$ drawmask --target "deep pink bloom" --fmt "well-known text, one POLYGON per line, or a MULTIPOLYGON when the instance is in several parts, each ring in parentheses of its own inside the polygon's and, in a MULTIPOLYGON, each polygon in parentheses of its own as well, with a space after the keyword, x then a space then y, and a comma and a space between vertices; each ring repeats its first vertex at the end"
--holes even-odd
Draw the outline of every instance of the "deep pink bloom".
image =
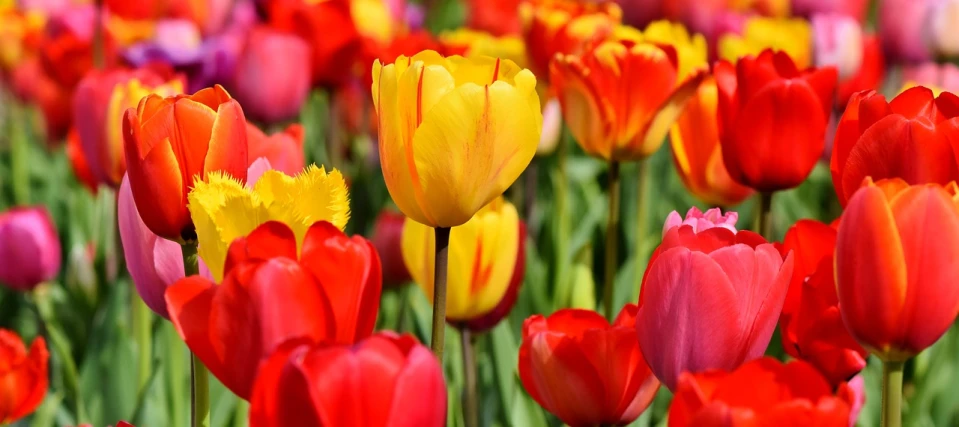
POLYGON ((729 211, 725 214, 722 213, 720 208, 711 208, 704 213, 696 206, 690 208, 684 220, 677 211, 671 212, 667 217, 663 230, 664 235, 672 228, 684 225, 691 226, 694 233, 701 232, 714 227, 722 227, 736 233, 736 223, 738 219, 738 213, 733 211, 729 211))
POLYGON ((19 291, 30 291, 39 284, 53 278, 58 274, 61 264, 61 247, 57 231, 51 218, 45 207, 22 207, 14 208, 0 214, 0 283, 19 291))
POLYGON ((892 61, 919 62, 930 60, 932 56, 931 44, 929 39, 929 28, 932 9, 934 0, 885 0, 879 3, 878 32, 881 38, 885 52, 892 61))
POLYGON ((244 48, 238 59, 234 79, 233 94, 243 107, 248 117, 267 122, 277 122, 296 117, 304 103, 311 87, 310 50, 309 45, 303 40, 295 35, 284 33, 266 26, 262 25, 251 29, 244 48))

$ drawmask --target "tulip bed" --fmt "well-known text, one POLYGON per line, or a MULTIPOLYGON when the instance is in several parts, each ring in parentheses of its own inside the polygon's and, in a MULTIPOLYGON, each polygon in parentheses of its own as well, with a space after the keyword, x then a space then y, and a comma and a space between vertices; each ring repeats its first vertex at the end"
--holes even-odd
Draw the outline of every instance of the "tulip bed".
POLYGON ((956 66, 941 59, 959 57, 959 35, 949 25, 959 11, 959 1, 761 0, 748 2, 532 0, 100 1, 90 2, 0 2, 0 426, 189 426, 193 427, 378 426, 940 426, 959 425, 959 333, 953 326, 959 313, 959 105, 956 66))

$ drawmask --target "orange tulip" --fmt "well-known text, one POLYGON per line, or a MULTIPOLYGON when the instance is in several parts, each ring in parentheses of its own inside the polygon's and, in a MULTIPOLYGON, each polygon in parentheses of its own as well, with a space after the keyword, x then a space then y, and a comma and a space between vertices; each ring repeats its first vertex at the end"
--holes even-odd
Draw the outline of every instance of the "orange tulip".
POLYGON ((538 79, 545 80, 549 73, 549 64, 556 54, 578 54, 591 42, 602 40, 612 35, 616 27, 621 21, 622 11, 614 2, 605 1, 596 3, 572 0, 531 0, 520 4, 520 13, 531 69, 538 79))
POLYGON ((196 232, 187 207, 187 196, 196 180, 204 180, 208 172, 222 171, 245 183, 248 164, 248 154, 246 122, 241 107, 220 85, 213 88, 206 88, 194 94, 165 97, 150 95, 142 99, 136 110, 128 109, 123 120, 124 149, 128 174, 136 206, 148 228, 159 236, 180 242, 196 240, 196 232))
POLYGON ((695 94, 687 103, 684 111, 671 130, 670 137, 676 169, 687 189, 695 196, 705 203, 713 205, 730 206, 739 204, 753 193, 751 189, 733 181, 723 162, 721 143, 719 138, 717 108, 718 102, 718 93, 715 79, 710 76, 700 85, 695 94))
POLYGON ((959 257, 959 198, 955 182, 944 187, 934 184, 909 186, 900 179, 873 182, 868 177, 863 186, 850 199, 838 230, 835 259, 838 299, 844 323, 854 338, 867 349, 887 362, 901 362, 920 352, 938 340, 953 323, 959 313, 959 284, 956 272, 956 261, 959 257))

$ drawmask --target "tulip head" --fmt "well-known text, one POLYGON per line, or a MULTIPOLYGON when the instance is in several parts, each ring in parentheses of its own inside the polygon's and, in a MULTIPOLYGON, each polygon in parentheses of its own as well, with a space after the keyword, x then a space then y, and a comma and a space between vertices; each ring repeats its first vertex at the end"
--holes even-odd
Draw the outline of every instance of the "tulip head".
POLYGON ((404 226, 406 218, 400 213, 389 210, 383 210, 377 217, 375 222, 372 241, 381 259, 383 270, 383 281, 385 286, 390 287, 402 286, 413 280, 405 264, 402 249, 402 239, 404 226))
POLYGON ((683 24, 664 20, 651 22, 642 33, 643 41, 656 44, 672 46, 676 51, 678 62, 678 82, 684 81, 697 75, 700 71, 708 68, 706 38, 700 33, 691 34, 683 24))
POLYGON ((518 12, 522 0, 466 0, 465 5, 467 10, 466 15, 466 26, 490 33, 497 36, 512 35, 519 35, 523 29, 518 12))
POLYGON ((722 59, 734 63, 745 56, 755 56, 768 49, 776 51, 785 52, 799 68, 805 68, 812 65, 812 29, 809 23, 803 19, 793 18, 770 18, 757 16, 748 19, 741 35, 729 34, 720 37, 718 47, 719 55, 722 59))
MULTIPOLYGON (((450 233, 446 312, 447 320, 452 323, 466 322, 484 316, 495 308, 504 298, 513 278, 519 253, 523 248, 520 232, 519 216, 514 206, 500 197, 483 208, 465 224, 452 228, 450 233)), ((430 299, 433 295, 433 280, 435 241, 434 230, 407 217, 402 236, 402 249, 404 261, 414 280, 430 299)))
POLYGON ((9 330, 0 329, 0 378, 4 379, 0 383, 0 424, 14 423, 36 410, 47 394, 48 384, 48 366, 49 354, 43 337, 36 337, 27 351, 20 336, 9 330))
POLYGON ((792 188, 799 185, 809 175, 824 149, 827 123, 831 113, 837 78, 836 70, 831 67, 817 69, 799 70, 787 53, 765 50, 757 57, 743 57, 735 65, 721 60, 713 69, 719 92, 720 133, 723 161, 730 175, 736 182, 759 191, 768 192, 792 188))
POLYGON ((586 153, 603 159, 620 161, 637 160, 647 157, 657 150, 688 99, 694 93, 702 74, 679 85, 678 60, 674 47, 623 40, 602 42, 582 55, 557 56, 551 65, 551 80, 561 104, 565 120, 571 132, 586 153))
POLYGON ((425 51, 408 58, 401 55, 394 64, 383 65, 377 60, 373 67, 373 99, 378 118, 380 162, 387 187, 394 202, 407 217, 430 227, 454 227, 465 223, 484 206, 502 194, 519 176, 534 156, 542 127, 542 118, 535 78, 530 71, 517 67, 512 61, 487 57, 478 58, 444 57, 432 51, 425 51))
POLYGON ((344 67, 349 67, 357 57, 361 49, 361 38, 351 12, 351 1, 343 0, 309 1, 270 1, 267 7, 271 25, 275 28, 297 34, 310 45, 310 53, 312 82, 317 85, 334 86, 342 83, 352 74, 344 71, 344 67))
POLYGON ((196 232, 187 207, 187 196, 197 182, 202 182, 210 172, 219 172, 245 183, 248 163, 248 150, 244 115, 240 106, 221 86, 202 90, 192 95, 181 95, 165 98, 158 95, 149 95, 141 100, 136 110, 128 109, 123 120, 124 150, 133 197, 145 223, 156 235, 179 242, 195 240, 196 232))
POLYGON ((43 282, 53 279, 59 272, 61 264, 61 247, 57 231, 48 211, 43 207, 19 207, 0 213, 0 260, 0 282, 10 288, 19 291, 30 291, 43 282))
POLYGON ((734 211, 727 211, 724 215, 720 208, 713 208, 708 210, 704 213, 698 208, 694 206, 689 209, 684 219, 677 211, 673 211, 668 215, 663 228, 663 234, 665 235, 673 228, 684 226, 689 226, 693 233, 699 233, 715 227, 725 228, 733 233, 737 232, 736 225, 738 218, 738 213, 734 211))
POLYGON ((938 2, 932 0, 887 0, 878 4, 878 27, 884 50, 894 62, 920 62, 932 59, 933 53, 932 47, 929 42, 933 5, 938 2))
POLYGON ((247 115, 254 119, 272 123, 279 122, 297 117, 310 91, 309 45, 298 36, 284 33, 263 25, 254 28, 249 32, 244 49, 239 56, 233 81, 237 100, 241 102, 247 115))
POLYGON ((535 315, 524 321, 518 367, 521 383, 533 399, 545 409, 573 427, 601 425, 625 425, 636 419, 651 402, 660 385, 647 366, 635 337, 636 305, 627 304, 612 325, 595 311, 577 309, 562 309, 547 317, 535 315))
POLYGON ((522 2, 519 7, 520 15, 523 25, 523 32, 532 69, 538 78, 545 80, 549 77, 550 63, 557 54, 579 54, 592 44, 605 39, 612 35, 622 19, 622 10, 613 1, 587 2, 572 0, 541 1, 522 2))
POLYGON ((953 323, 959 311, 959 287, 956 282, 955 260, 959 258, 959 203, 954 182, 945 187, 931 184, 909 186, 900 180, 881 181, 877 184, 867 179, 846 206, 837 236, 835 265, 839 305, 842 309, 842 318, 853 337, 864 347, 885 361, 903 361, 927 348, 940 338, 953 323))

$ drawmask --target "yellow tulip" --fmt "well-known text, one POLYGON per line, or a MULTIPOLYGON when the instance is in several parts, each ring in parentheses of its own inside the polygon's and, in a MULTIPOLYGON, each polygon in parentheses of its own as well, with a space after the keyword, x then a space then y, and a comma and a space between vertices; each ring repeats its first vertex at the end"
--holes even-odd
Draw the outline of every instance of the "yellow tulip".
POLYGON ((374 63, 372 93, 379 122, 379 153, 384 178, 393 201, 405 215, 424 225, 445 228, 464 224, 481 208, 503 193, 519 176, 534 156, 542 127, 542 117, 535 76, 529 71, 518 67, 510 60, 487 57, 469 58, 454 56, 446 58, 433 51, 425 51, 411 57, 400 56, 393 64, 374 63))
POLYGON ((659 19, 649 24, 643 33, 646 42, 669 45, 676 50, 679 62, 678 82, 682 82, 702 69, 708 69, 707 52, 707 45, 705 37, 698 33, 691 35, 682 24, 659 19))
POLYGON ((388 43, 393 37, 396 31, 395 24, 389 8, 384 0, 352 0, 350 3, 350 11, 359 33, 364 36, 374 40, 379 43, 388 43))
POLYGON ((718 43, 719 58, 735 63, 739 58, 749 55, 757 55, 765 49, 771 49, 786 52, 800 69, 810 67, 812 58, 812 29, 808 22, 799 18, 782 19, 761 17, 752 17, 746 23, 742 35, 728 34, 721 36, 718 43))
POLYGON ((198 252, 217 282, 221 281, 228 247, 236 238, 245 236, 258 226, 269 221, 278 221, 287 224, 294 232, 299 247, 308 228, 316 222, 327 221, 342 230, 346 225, 350 217, 348 192, 344 178, 338 170, 334 169, 328 173, 323 168, 312 165, 294 178, 275 170, 266 171, 252 187, 246 187, 237 180, 223 173, 209 173, 205 181, 197 180, 188 197, 188 206, 198 235, 198 252))
MULTIPOLYGON (((499 197, 478 212, 466 223, 451 229, 449 243, 446 313, 447 320, 451 322, 463 322, 475 319, 493 310, 503 298, 509 286, 517 260, 517 252, 520 246, 519 237, 519 216, 514 206, 499 197)), ((405 263, 413 279, 432 301, 433 285, 435 238, 433 229, 407 218, 402 235, 402 252, 405 263)))
POLYGON ((439 41, 448 51, 468 57, 474 57, 487 56, 508 59, 514 62, 520 67, 525 68, 527 59, 525 45, 521 38, 514 36, 507 36, 497 37, 489 33, 466 28, 461 28, 444 32, 439 35, 439 41))

